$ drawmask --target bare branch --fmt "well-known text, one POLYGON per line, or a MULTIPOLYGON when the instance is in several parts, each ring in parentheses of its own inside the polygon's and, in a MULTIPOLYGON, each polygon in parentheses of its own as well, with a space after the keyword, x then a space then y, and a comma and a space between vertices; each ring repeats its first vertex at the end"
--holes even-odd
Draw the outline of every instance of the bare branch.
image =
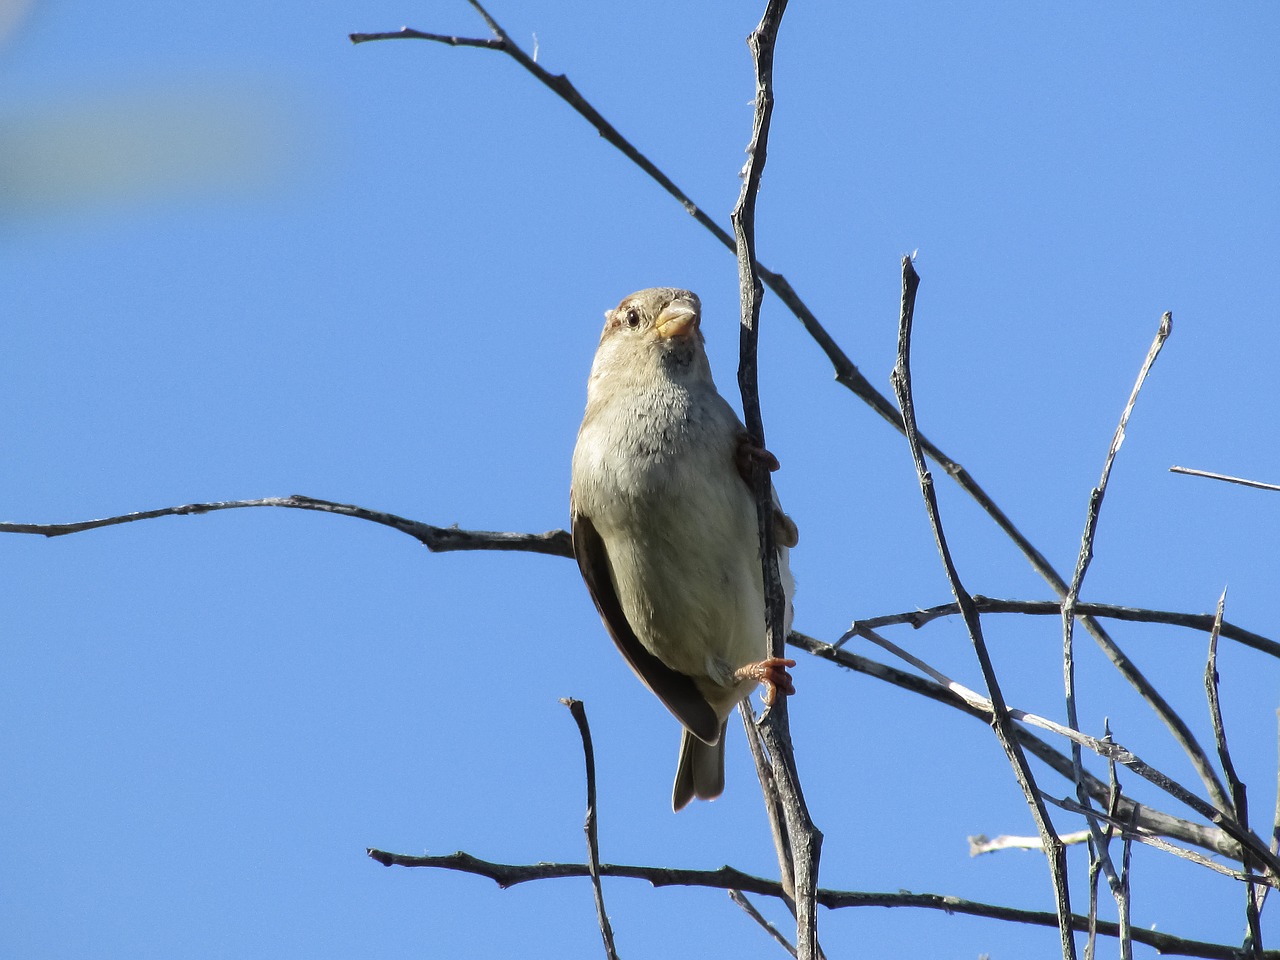
MULTIPOLYGON (((1178 846, 1139 827, 1133 819, 1125 821, 1111 811, 1104 813, 1094 809, 1093 814, 1113 828, 1127 841, 1136 841, 1187 860, 1218 873, 1245 883, 1250 883, 1264 889, 1280 887, 1280 879, 1263 874, 1249 873, 1221 865, 1198 853, 1178 846)), ((1044 798, 1048 802, 1062 809, 1083 815, 1085 811, 1081 805, 1067 798, 1055 798, 1046 794, 1044 798)), ((1114 767, 1114 760, 1109 765, 1114 767)))
POLYGON ((48 537, 62 536, 115 525, 168 516, 198 515, 222 510, 257 507, 275 507, 318 511, 357 518, 390 527, 415 538, 433 552, 480 550, 529 552, 564 557, 572 557, 570 535, 564 529, 538 534, 462 530, 457 527, 439 527, 376 510, 299 495, 284 497, 188 504, 78 522, 46 524, 18 523, 0 523, 0 533, 38 534, 48 537))
MULTIPOLYGON (((1097 603, 1079 602, 1076 607, 1076 614, 1134 622, 1145 622, 1181 626, 1207 633, 1212 630, 1215 620, 1214 614, 1193 614, 1097 603)), ((917 629, 934 620, 959 614, 958 604, 949 603, 923 609, 854 621, 850 628, 834 645, 840 648, 850 637, 861 636, 863 627, 873 630, 892 625, 907 624, 917 629)), ((974 594, 973 601, 980 613, 1013 613, 1048 616, 1061 616, 1062 603, 1058 601, 1028 601, 997 599, 974 594)), ((1224 621, 1221 625, 1221 636, 1280 659, 1280 643, 1224 621)))
POLYGON ((746 897, 739 890, 729 890, 729 895, 733 902, 737 905, 793 957, 798 957, 797 950, 775 926, 766 919, 746 897))
MULTIPOLYGON (((1062 655, 1065 705, 1068 727, 1079 731, 1074 658, 1074 629, 1080 590, 1094 554, 1094 543, 1102 504, 1116 456, 1124 440, 1127 426, 1141 389, 1171 331, 1171 314, 1167 311, 1162 317, 1157 333, 1149 349, 1113 436, 1098 484, 1090 493, 1082 541, 1071 583, 1062 603, 1062 620, 1063 640, 1062 655)), ((1073 742, 1071 753, 1077 793, 1092 835, 1092 842, 1089 847, 1091 863, 1096 859, 1099 863, 1122 915, 1126 912, 1123 899, 1126 895, 1119 875, 1109 855, 1108 840, 1092 812, 1088 791, 1084 785, 1081 747, 1073 742)), ((1222 805, 1225 798, 1215 776, 1205 781, 1215 801, 1222 805)), ((1129 960, 1128 941, 1126 937, 1121 943, 1121 960, 1129 960)))
MULTIPOLYGON (((818 889, 816 902, 830 909, 866 907, 900 907, 928 909, 1052 928, 1059 924, 1055 913, 1013 908, 936 894, 888 893, 818 889)), ((464 852, 438 856, 413 856, 372 849, 366 851, 369 857, 386 866, 419 867, 454 870, 492 879, 504 889, 527 881, 590 876, 588 864, 546 863, 515 865, 482 860, 464 852)), ((778 898, 785 896, 779 883, 744 873, 726 865, 716 870, 695 870, 601 863, 600 875, 644 880, 656 887, 689 886, 741 891, 778 898)), ((1255 960, 1254 956, 1236 947, 1187 939, 1148 929, 1134 928, 1133 939, 1156 949, 1161 954, 1208 958, 1212 960, 1255 960)), ((1110 937, 1118 936, 1117 924, 1099 921, 1098 933, 1110 937)), ((1068 920, 1075 931, 1087 929, 1087 917, 1074 914, 1068 920)), ((1280 950, 1263 953, 1265 960, 1280 960, 1280 950)))
POLYGON ((593 745, 584 705, 581 701, 571 698, 562 698, 560 702, 568 708, 578 728, 582 742, 585 765, 587 797, 587 807, 584 826, 587 841, 589 858, 589 871, 592 883, 599 927, 608 960, 618 960, 612 928, 606 912, 600 878, 600 866, 598 845, 596 780, 593 745))
MULTIPOLYGON (((1231 791, 1230 805, 1238 822, 1247 827, 1248 822, 1247 788, 1237 775, 1228 745, 1220 707, 1217 666, 1217 647, 1226 594, 1225 588, 1218 601, 1214 628, 1211 632, 1205 671, 1205 684, 1211 723, 1223 771, 1231 791)), ((1256 956, 1261 954, 1262 947, 1258 902, 1252 882, 1246 888, 1246 911, 1247 935, 1245 945, 1256 956)), ((1246 873, 1252 872, 1253 860, 1247 848, 1244 852, 1243 865, 1246 873)))
POLYGON ((1183 467, 1174 465, 1169 468, 1170 472, 1211 479, 1233 483, 1249 487, 1280 492, 1280 485, 1271 484, 1253 480, 1235 477, 1223 474, 1183 467))
MULTIPOLYGON (((1223 810, 1197 796, 1174 779, 1148 764, 1131 751, 1111 739, 1097 739, 1038 715, 1015 708, 1004 708, 1010 718, 1057 734, 1131 770, 1220 827, 1255 855, 1276 877, 1280 879, 1280 861, 1247 826, 1240 824, 1229 811, 1223 810)), ((868 639, 921 670, 989 718, 994 727, 999 715, 994 706, 994 702, 952 679, 890 641, 872 632, 868 632, 868 639)))
MULTIPOLYGON (((845 651, 794 631, 789 636, 789 645, 853 671, 867 675, 944 704, 986 723, 992 722, 989 710, 971 702, 943 684, 917 676, 865 657, 845 651)), ((1118 808, 1122 816, 1134 815, 1142 826, 1153 833, 1173 837, 1235 860, 1241 860, 1240 845, 1218 828, 1190 822, 1122 797, 1118 808)), ((1016 736, 1024 748, 1070 782, 1074 776, 1069 758, 1023 727, 1015 727, 1016 736)), ((1099 802, 1106 802, 1109 795, 1108 786, 1085 772, 1085 778, 1092 797, 1099 802)))
POLYGON ((964 620, 989 694, 993 729, 1009 760, 1040 833, 1051 872, 1063 960, 1075 960, 1076 951, 1071 925, 1070 897, 1065 852, 1036 786, 1034 776, 1019 742, 984 641, 980 618, 953 562, 941 522, 932 477, 927 467, 917 433, 910 372, 910 344, 916 292, 920 280, 908 255, 902 258, 902 294, 897 361, 891 375, 934 538, 950 585, 964 620))
MULTIPOLYGON (((1121 960, 1131 960, 1132 951, 1131 896, 1131 864, 1132 840, 1136 835, 1136 818, 1131 810, 1128 821, 1122 824, 1116 819, 1122 796, 1116 761, 1108 757, 1108 770, 1110 793, 1107 806, 1108 826, 1108 839, 1117 829, 1121 830, 1123 850, 1121 867, 1118 873, 1118 882, 1113 889, 1117 909, 1121 960)), ((1109 718, 1104 718, 1104 738, 1112 740, 1109 718)))
POLYGON ((453 38, 406 28, 392 32, 350 34, 353 44, 374 40, 413 39, 430 40, 454 46, 468 46, 492 49, 506 54, 582 116, 606 140, 680 203, 684 209, 731 251, 735 249, 735 243, 731 235, 693 202, 670 178, 631 143, 584 98, 564 74, 552 74, 540 65, 510 38, 483 6, 473 0, 468 0, 494 32, 495 39, 479 40, 453 38))
POLYGON ((738 705, 740 717, 743 721, 746 737, 761 787, 765 810, 779 863, 779 874, 783 889, 789 899, 787 907, 795 914, 794 894, 795 888, 795 876, 790 845, 787 840, 784 810, 772 764, 765 749, 754 709, 749 698, 744 698, 738 705))
MULTIPOLYGON (((760 23, 747 39, 755 67, 756 91, 753 125, 739 198, 732 215, 739 272, 741 306, 739 379, 746 430, 756 443, 764 446, 765 437, 757 383, 757 350, 762 287, 755 258, 755 208, 761 177, 767 159, 768 139, 773 107, 772 72, 776 39, 788 0, 768 0, 760 23)), ((803 960, 815 960, 819 955, 815 895, 823 836, 813 823, 804 799, 790 737, 787 698, 780 695, 766 711, 759 725, 783 812, 789 865, 793 873, 797 955, 803 960)), ((781 583, 775 538, 772 484, 767 466, 757 459, 751 475, 756 500, 767 623, 766 634, 771 657, 782 657, 786 638, 785 613, 786 600, 781 583)))
POLYGON ((501 50, 506 49, 503 40, 488 38, 469 38, 423 32, 404 26, 401 30, 376 33, 350 33, 349 38, 353 44, 379 40, 402 39, 418 39, 434 41, 457 47, 474 47, 501 50))

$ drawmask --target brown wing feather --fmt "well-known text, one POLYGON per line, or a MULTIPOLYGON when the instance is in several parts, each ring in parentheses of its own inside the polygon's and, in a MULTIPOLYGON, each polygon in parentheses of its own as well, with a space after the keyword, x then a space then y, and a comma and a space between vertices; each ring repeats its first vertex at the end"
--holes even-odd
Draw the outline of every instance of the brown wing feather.
POLYGON ((705 743, 713 744, 718 741, 723 726, 711 706, 699 692, 692 678, 669 667, 644 647, 633 631, 622 608, 614 584, 606 546, 590 519, 575 510, 572 515, 572 538, 575 557, 592 598, 613 641, 636 674, 690 732, 705 743))

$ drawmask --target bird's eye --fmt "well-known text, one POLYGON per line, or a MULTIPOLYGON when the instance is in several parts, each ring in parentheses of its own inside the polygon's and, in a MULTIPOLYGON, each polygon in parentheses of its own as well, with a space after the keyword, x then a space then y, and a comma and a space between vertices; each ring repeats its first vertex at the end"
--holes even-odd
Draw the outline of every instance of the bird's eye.
POLYGON ((639 326, 640 318, 637 309, 633 307, 627 310, 624 319, 625 322, 628 327, 633 329, 639 326))

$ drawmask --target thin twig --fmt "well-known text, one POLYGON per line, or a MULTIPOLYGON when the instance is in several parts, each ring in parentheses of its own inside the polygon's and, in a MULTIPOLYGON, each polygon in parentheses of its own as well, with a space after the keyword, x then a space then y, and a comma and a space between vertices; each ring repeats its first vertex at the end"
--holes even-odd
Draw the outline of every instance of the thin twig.
POLYGON ((948 581, 962 614, 989 694, 993 729, 1008 758, 1041 835, 1052 879, 1063 960, 1072 960, 1076 957, 1065 852, 1039 793, 1033 774, 1018 740, 984 641, 980 618, 954 564, 942 526, 933 483, 919 441, 911 386, 910 349, 915 300, 919 278, 908 255, 902 258, 902 293, 897 360, 891 378, 905 425, 907 438, 935 541, 948 581))
POLYGON ((1217 480, 1260 489, 1275 491, 1280 491, 1280 485, 1273 484, 1206 471, 1178 466, 1169 467, 1170 472, 1217 480))
MULTIPOLYGON (((1236 820, 1244 826, 1248 824, 1247 788, 1237 774, 1228 745, 1220 705, 1217 665, 1217 647, 1226 594, 1225 588, 1218 601, 1214 628, 1211 632, 1205 670, 1205 684, 1211 723, 1223 772, 1231 792, 1231 804, 1236 820)), ((1247 929, 1245 948, 1251 950, 1255 956, 1262 953, 1262 945, 1258 906, 1254 887, 1252 883, 1246 886, 1246 917, 1247 929)), ((1246 873, 1253 871, 1253 860, 1247 848, 1244 852, 1243 866, 1246 873)))
MULTIPOLYGON (((1055 913, 1013 908, 936 894, 843 891, 819 888, 816 898, 819 904, 830 909, 869 907, 902 907, 927 909, 1047 927, 1058 926, 1055 913)), ((386 866, 446 869, 487 877, 504 889, 521 883, 541 880, 589 876, 589 865, 564 863, 506 864, 487 861, 463 852, 437 856, 412 856, 368 848, 368 857, 386 866)), ((644 880, 656 887, 693 886, 728 890, 733 889, 781 899, 784 895, 779 882, 754 876, 727 866, 714 870, 695 870, 601 863, 600 875, 644 880)), ((1256 960, 1253 955, 1229 945, 1190 940, 1148 929, 1134 928, 1133 939, 1168 955, 1203 957, 1212 960, 1256 960)), ((1115 923, 1099 922, 1098 933, 1113 938, 1119 933, 1115 923)), ((1069 917, 1073 930, 1086 930, 1087 918, 1079 914, 1069 917)), ((1280 950, 1264 953, 1265 960, 1280 960, 1280 950)))
POLYGON ((374 33, 350 33, 349 38, 353 44, 371 41, 397 39, 419 39, 433 41, 456 47, 473 47, 506 51, 504 40, 489 38, 471 38, 425 32, 406 27, 399 30, 374 33))
POLYGON ((588 866, 592 883, 599 927, 608 960, 618 960, 612 927, 606 912, 601 884, 597 826, 597 803, 594 752, 584 705, 581 701, 571 698, 563 698, 559 701, 568 708, 579 730, 582 742, 586 774, 587 806, 584 827, 588 847, 589 861, 588 866))
MULTIPOLYGON (((756 90, 753 124, 739 198, 732 215, 739 272, 741 307, 739 380, 746 431, 761 447, 766 443, 757 382, 757 359, 760 301, 763 292, 755 257, 755 208, 761 178, 767 157, 768 138, 773 107, 772 72, 777 35, 788 0, 769 0, 759 24, 747 39, 755 68, 756 90)), ((796 919, 796 946, 800 960, 816 960, 819 954, 815 900, 822 836, 812 821, 804 799, 792 747, 786 696, 779 696, 765 712, 760 727, 782 807, 790 865, 793 872, 796 919)), ((757 460, 752 475, 757 511, 767 623, 766 635, 771 657, 782 657, 786 638, 785 613, 786 600, 781 584, 775 539, 772 482, 764 462, 757 460)))
MULTIPOLYGON (((1277 781, 1276 799, 1273 817, 1272 833, 1268 846, 1270 851, 1274 854, 1280 851, 1280 756, 1278 756, 1277 769, 1277 781)), ((1259 889, 1258 900, 1258 911, 1260 916, 1268 897, 1270 887, 1263 887, 1259 889)), ((1276 714, 1279 728, 1280 728, 1280 710, 1276 710, 1276 714)), ((1278 748, 1277 753, 1280 754, 1280 737, 1277 738, 1278 748)))
POLYGON ((1097 934, 1098 882, 1101 870, 1101 861, 1094 853, 1092 835, 1087 829, 1084 833, 1084 838, 1089 841, 1090 855, 1088 874, 1088 890, 1089 898, 1088 927, 1084 953, 1084 960, 1094 960, 1097 934))
MULTIPOLYGON (((1108 772, 1110 792, 1107 805, 1107 815, 1109 819, 1108 836, 1117 829, 1121 830, 1123 848, 1122 861, 1114 894, 1117 910, 1119 929, 1119 944, 1121 960, 1131 960, 1132 952, 1131 898, 1130 871, 1132 840, 1135 836, 1136 810, 1130 810, 1128 822, 1122 825, 1116 820, 1122 797, 1122 789, 1118 779, 1117 765, 1114 758, 1108 758, 1108 772)), ((1109 718, 1104 718, 1104 739, 1112 740, 1109 718)))
MULTIPOLYGON (((1164 312, 1157 333, 1147 353, 1113 436, 1104 464, 1098 485, 1090 491, 1084 530, 1073 576, 1062 605, 1062 623, 1063 639, 1062 656, 1065 706, 1068 726, 1075 731, 1080 729, 1077 709, 1074 652, 1074 631, 1076 611, 1083 582, 1094 555, 1094 543, 1102 505, 1115 459, 1124 440, 1127 426, 1142 387, 1171 331, 1171 313, 1164 312)), ((1086 811, 1086 821, 1092 834, 1092 842, 1089 847, 1091 861, 1098 860, 1112 893, 1118 904, 1123 894, 1118 873, 1110 858, 1107 840, 1098 821, 1093 816, 1088 792, 1084 785, 1081 747, 1073 742, 1071 753, 1078 798, 1086 811)), ((1128 941, 1121 941, 1121 960, 1128 960, 1128 941)), ((1220 801, 1221 795, 1215 795, 1214 799, 1220 801)))
POLYGON ((362 519, 390 527, 415 538, 433 552, 478 550, 519 551, 566 557, 572 557, 571 540, 567 531, 556 530, 538 534, 462 530, 456 527, 439 527, 380 511, 298 495, 262 499, 193 503, 79 522, 44 524, 0 522, 0 533, 38 534, 47 537, 56 537, 116 525, 168 516, 198 515, 222 510, 258 507, 275 507, 318 511, 362 519))
POLYGON ((733 902, 737 905, 793 957, 798 957, 797 950, 775 926, 766 919, 746 897, 741 891, 730 889, 728 893, 733 902))
MULTIPOLYGON (((1087 615, 1132 622, 1145 622, 1180 626, 1207 633, 1212 630, 1215 619, 1214 614, 1194 614, 1097 603, 1081 602, 1076 605, 1077 616, 1087 615)), ((936 619, 959 614, 959 606, 953 602, 918 610, 856 620, 835 645, 837 649, 854 636, 860 636, 863 626, 874 630, 886 626, 905 624, 917 629, 936 619)), ((972 600, 980 613, 1007 614, 1011 613, 1045 616, 1061 616, 1062 603, 1058 601, 1030 601, 997 599, 974 594, 972 600)), ((1224 621, 1221 625, 1221 636, 1280 659, 1280 643, 1224 621)))

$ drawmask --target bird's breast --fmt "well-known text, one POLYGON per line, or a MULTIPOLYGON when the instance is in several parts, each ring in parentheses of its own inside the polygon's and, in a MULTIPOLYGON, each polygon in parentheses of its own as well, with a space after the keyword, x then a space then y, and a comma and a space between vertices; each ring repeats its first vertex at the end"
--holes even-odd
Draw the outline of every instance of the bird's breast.
POLYGON ((763 655, 763 599, 758 557, 758 535, 755 504, 735 465, 735 453, 742 429, 731 409, 717 394, 714 402, 688 396, 657 404, 619 404, 589 412, 574 456, 574 496, 579 508, 591 518, 606 547, 619 599, 635 634, 647 648, 674 669, 719 684, 728 683, 733 669, 763 655))

